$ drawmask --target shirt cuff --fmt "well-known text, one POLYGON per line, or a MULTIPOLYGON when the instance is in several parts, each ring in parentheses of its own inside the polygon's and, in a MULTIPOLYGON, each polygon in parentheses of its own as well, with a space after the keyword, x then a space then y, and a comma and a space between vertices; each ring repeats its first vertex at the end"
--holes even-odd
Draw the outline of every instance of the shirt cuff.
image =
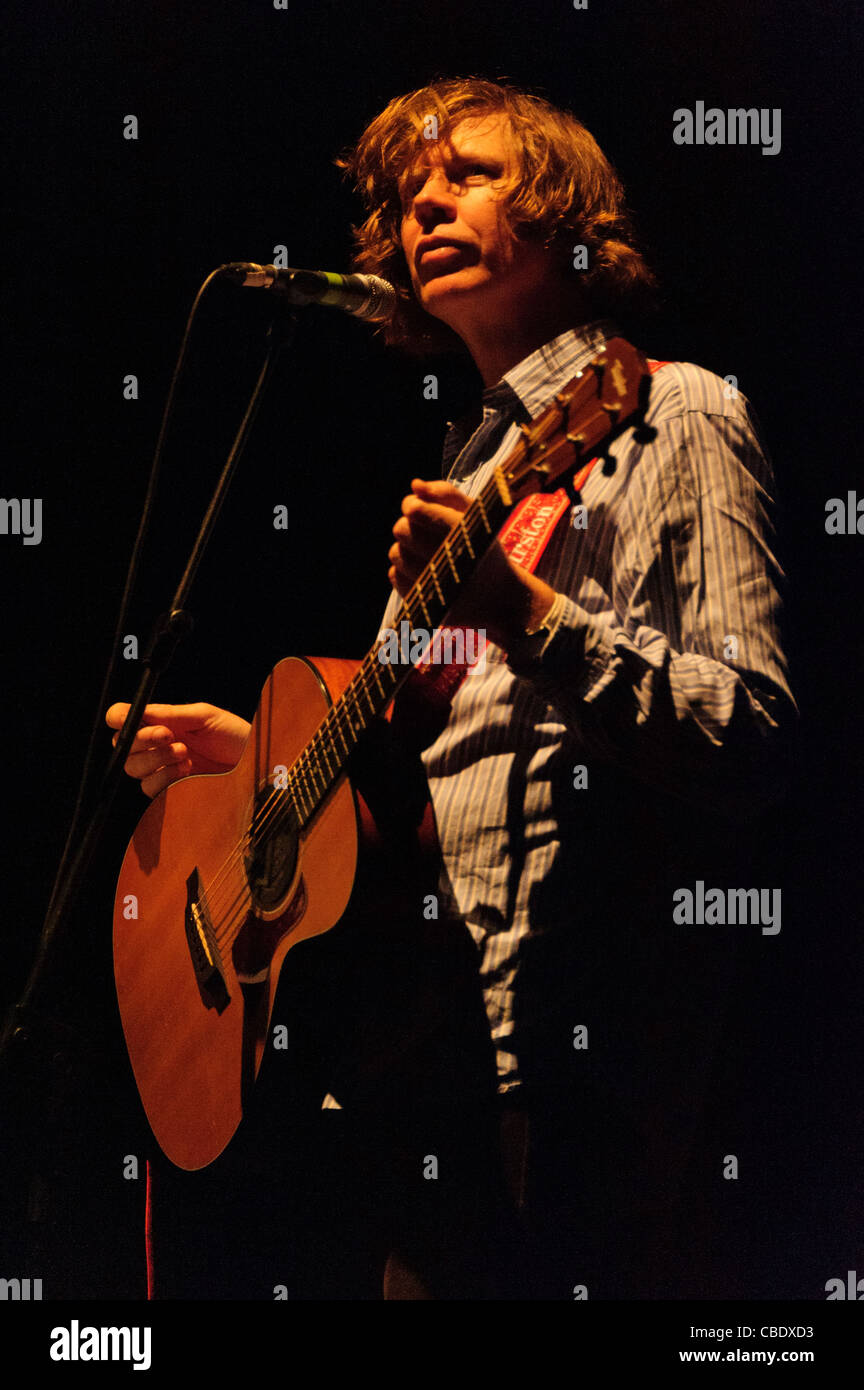
POLYGON ((571 693, 582 695, 607 667, 614 654, 613 642, 606 629, 595 623, 589 614, 566 595, 558 592, 538 634, 525 638, 507 654, 507 664, 515 675, 542 683, 566 678, 571 693))

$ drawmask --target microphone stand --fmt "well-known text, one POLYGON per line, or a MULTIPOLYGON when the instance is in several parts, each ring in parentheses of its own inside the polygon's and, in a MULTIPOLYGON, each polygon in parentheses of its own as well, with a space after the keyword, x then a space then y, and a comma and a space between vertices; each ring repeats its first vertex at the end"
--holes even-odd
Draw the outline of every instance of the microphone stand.
POLYGON ((272 376, 281 351, 292 342, 299 314, 280 297, 281 312, 274 317, 268 330, 268 349, 250 400, 209 503, 184 570, 165 615, 157 620, 143 661, 141 678, 128 714, 101 780, 94 807, 65 878, 47 911, 34 961, 21 999, 10 1009, 0 1041, 0 1064, 11 1054, 14 1045, 30 1041, 28 1023, 37 993, 62 933, 63 925, 75 901, 101 837, 121 781, 122 772, 145 706, 151 701, 160 677, 168 666, 180 641, 192 630, 193 623, 184 606, 247 441, 265 389, 272 376))

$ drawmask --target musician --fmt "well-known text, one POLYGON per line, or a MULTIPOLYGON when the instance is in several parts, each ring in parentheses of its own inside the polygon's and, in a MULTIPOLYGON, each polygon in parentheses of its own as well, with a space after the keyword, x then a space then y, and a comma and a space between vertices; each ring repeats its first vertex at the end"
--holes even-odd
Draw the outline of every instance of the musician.
MULTIPOLYGON (((746 398, 710 372, 690 364, 665 363, 654 369, 645 429, 626 431, 614 445, 614 466, 590 474, 577 511, 561 517, 533 573, 494 546, 452 615, 489 635, 484 667, 459 685, 445 721, 421 749, 442 847, 441 901, 470 931, 496 1060, 505 1194, 481 1142, 464 1147, 461 1195, 391 1249, 385 1280, 386 1297, 667 1297, 730 1292, 702 1249, 720 1218, 712 1207, 725 1136, 712 1130, 718 1062, 730 997, 760 924, 715 928, 673 922, 673 893, 700 880, 710 886, 770 886, 747 881, 752 818, 777 795, 795 712, 779 635, 781 572, 774 553, 771 472, 746 398), (456 1229, 484 1185, 488 1181, 469 1235, 456 1229)), ((388 341, 417 354, 449 347, 470 353, 485 386, 475 414, 449 428, 442 479, 410 481, 387 560, 393 591, 384 626, 447 533, 528 424, 647 300, 654 281, 635 243, 619 180, 593 138, 572 116, 531 95, 483 80, 436 82, 388 104, 344 161, 365 199, 367 216, 358 233, 357 269, 387 277, 399 291, 399 309, 386 330, 388 341)), ((244 719, 206 704, 149 706, 126 766, 149 797, 188 773, 226 770, 239 759, 249 728, 244 719)), ((110 708, 107 723, 119 729, 128 706, 110 708)))

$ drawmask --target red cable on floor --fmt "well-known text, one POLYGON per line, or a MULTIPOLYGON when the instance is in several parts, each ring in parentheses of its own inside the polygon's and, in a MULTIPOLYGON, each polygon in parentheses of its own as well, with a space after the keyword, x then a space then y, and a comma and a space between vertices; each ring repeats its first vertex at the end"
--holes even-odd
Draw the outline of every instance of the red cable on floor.
POLYGON ((155 1274, 152 1232, 152 1172, 149 1159, 146 1163, 145 1229, 145 1249, 147 1284, 147 1300, 155 1300, 155 1274))

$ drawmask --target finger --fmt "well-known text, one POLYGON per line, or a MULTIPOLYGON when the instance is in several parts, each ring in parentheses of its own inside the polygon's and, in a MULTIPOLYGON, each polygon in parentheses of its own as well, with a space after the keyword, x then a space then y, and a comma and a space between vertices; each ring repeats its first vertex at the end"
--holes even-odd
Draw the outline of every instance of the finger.
POLYGON ((145 778, 141 782, 142 791, 151 799, 167 786, 181 779, 191 771, 191 763, 182 763, 172 767, 165 767, 145 778))
POLYGON ((401 510, 404 517, 440 517, 442 509, 431 501, 428 501, 418 497, 412 493, 405 496, 402 503, 401 510))
POLYGON ((408 497, 403 504, 403 517, 395 524, 406 523, 409 528, 430 535, 445 536, 460 519, 461 514, 451 509, 425 502, 413 497, 408 497))
POLYGON ((428 546, 420 549, 405 545, 392 548, 388 555, 391 565, 398 575, 400 582, 407 581, 408 588, 413 584, 428 563, 430 551, 428 546))
MULTIPOLYGON (((203 702, 197 702, 186 704, 147 704, 141 714, 142 725, 167 725, 188 731, 203 727, 214 714, 214 706, 203 702)), ((129 703, 117 703, 108 708, 105 718, 110 727, 118 729, 122 727, 130 707, 129 703)))
POLYGON ((176 766, 184 762, 189 762, 188 748, 183 743, 172 743, 164 749, 130 754, 124 765, 124 771, 133 778, 141 780, 164 767, 176 766))
POLYGON ((401 551, 404 555, 425 561, 432 552, 430 548, 430 540, 434 546, 435 537, 431 537, 425 533, 420 534, 415 531, 406 523, 393 528, 393 533, 397 540, 388 553, 388 557, 392 559, 396 558, 396 552, 401 551))
POLYGON ((412 586, 414 581, 412 572, 406 570, 398 563, 391 566, 388 571, 388 580, 392 588, 396 590, 400 596, 404 596, 412 586))
POLYGON ((120 730, 125 720, 131 706, 127 703, 115 703, 110 706, 105 715, 105 721, 110 727, 120 730))
POLYGON ((412 492, 423 500, 432 501, 456 510, 461 513, 468 509, 471 499, 446 480, 431 480, 413 479, 411 483, 412 492))
MULTIPOLYGON (((144 726, 137 731, 129 750, 130 754, 146 751, 155 748, 164 746, 174 741, 174 732, 166 726, 144 726)), ((120 735, 118 731, 112 737, 112 744, 116 747, 120 735)))

